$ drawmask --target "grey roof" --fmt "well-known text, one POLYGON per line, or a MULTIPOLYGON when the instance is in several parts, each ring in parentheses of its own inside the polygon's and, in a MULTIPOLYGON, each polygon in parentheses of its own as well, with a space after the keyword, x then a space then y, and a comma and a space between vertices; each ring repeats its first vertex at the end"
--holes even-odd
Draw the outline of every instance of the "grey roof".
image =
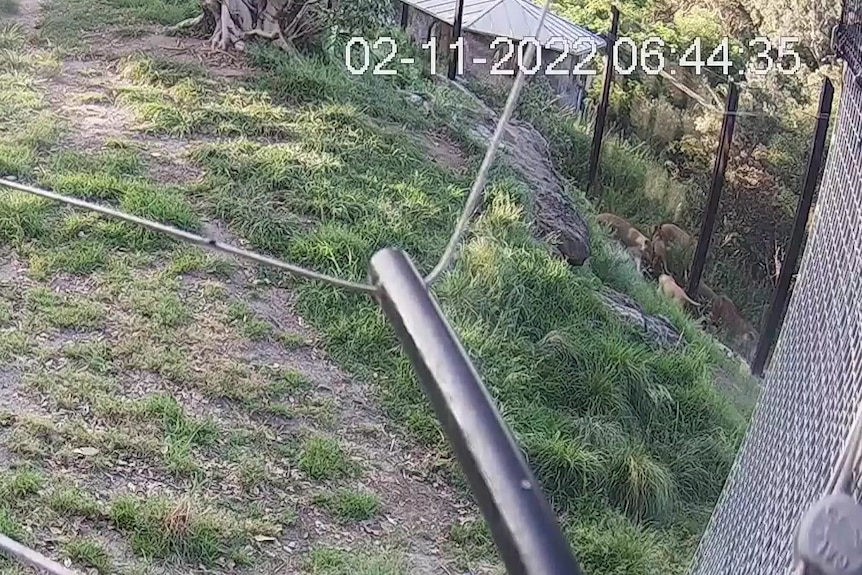
MULTIPOLYGON (((534 37, 542 9, 528 0, 464 0, 462 29, 495 37, 499 36, 519 40, 529 37, 534 37)), ((545 46, 553 37, 562 37, 570 43, 571 51, 577 54, 589 52, 594 42, 599 49, 605 45, 604 40, 595 34, 549 11, 544 23, 543 29, 536 39, 545 46)), ((450 24, 454 23, 457 0, 401 0, 406 3, 441 20, 450 24)))

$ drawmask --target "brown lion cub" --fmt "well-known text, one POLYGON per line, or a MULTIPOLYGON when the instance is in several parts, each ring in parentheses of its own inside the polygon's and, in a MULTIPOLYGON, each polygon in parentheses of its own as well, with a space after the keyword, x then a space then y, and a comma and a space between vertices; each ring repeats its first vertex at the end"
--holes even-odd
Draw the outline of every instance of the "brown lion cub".
POLYGON ((657 234, 650 241, 649 257, 651 270, 654 275, 657 272, 668 273, 667 261, 668 253, 667 246, 664 240, 657 234))
POLYGON ((598 215, 596 219, 599 223, 612 229, 614 237, 623 244, 628 252, 635 258, 635 261, 639 274, 641 269, 641 264, 647 253, 649 244, 648 238, 628 222, 622 218, 612 213, 603 213, 598 215))
POLYGON ((658 226, 654 235, 662 239, 668 248, 687 249, 691 247, 695 244, 694 238, 687 232, 678 226, 672 223, 666 223, 658 226))
POLYGON ((676 283, 673 277, 667 274, 661 274, 658 279, 658 293, 662 294, 679 303, 684 306, 687 303, 695 307, 700 307, 700 304, 688 297, 683 288, 676 283))
POLYGON ((757 330, 745 319, 742 316, 731 299, 724 295, 720 295, 713 301, 712 308, 712 320, 714 324, 724 327, 733 339, 737 347, 743 351, 745 355, 749 355, 758 338, 757 330))

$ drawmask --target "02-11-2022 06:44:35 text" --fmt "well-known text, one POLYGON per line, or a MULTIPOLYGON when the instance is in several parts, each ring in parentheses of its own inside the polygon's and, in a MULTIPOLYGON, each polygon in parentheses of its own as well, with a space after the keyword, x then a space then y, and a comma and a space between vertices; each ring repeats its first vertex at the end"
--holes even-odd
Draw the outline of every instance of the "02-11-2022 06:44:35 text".
MULTIPOLYGON (((616 73, 623 76, 634 74, 638 70, 647 75, 674 74, 677 68, 690 68, 696 75, 706 71, 727 76, 764 75, 774 71, 783 74, 793 74, 801 70, 801 59, 794 47, 800 39, 793 37, 779 37, 774 42, 765 37, 756 37, 743 44, 723 37, 714 47, 705 45, 701 38, 695 38, 686 46, 676 46, 654 36, 638 42, 628 37, 618 37, 611 48, 611 59, 616 73)), ((534 38, 526 38, 517 42, 507 37, 497 37, 489 43, 488 48, 497 55, 492 62, 482 56, 469 59, 474 66, 489 65, 489 75, 514 76, 516 68, 526 75, 594 75, 598 72, 595 63, 600 52, 599 45, 595 40, 586 38, 571 42, 561 37, 553 37, 543 44, 534 38), (531 44, 535 46, 535 55, 531 62, 527 62, 527 50, 531 44), (570 55, 576 57, 569 67, 565 63, 570 55)), ((412 65, 417 63, 413 56, 399 57, 398 45, 394 37, 382 36, 372 41, 356 36, 346 44, 344 59, 350 74, 397 75, 395 64, 412 65)), ((438 42, 434 36, 419 46, 428 59, 428 65, 432 75, 437 73, 438 42)), ((456 54, 456 74, 463 75, 465 60, 464 37, 459 37, 457 41, 448 45, 448 49, 456 54)))

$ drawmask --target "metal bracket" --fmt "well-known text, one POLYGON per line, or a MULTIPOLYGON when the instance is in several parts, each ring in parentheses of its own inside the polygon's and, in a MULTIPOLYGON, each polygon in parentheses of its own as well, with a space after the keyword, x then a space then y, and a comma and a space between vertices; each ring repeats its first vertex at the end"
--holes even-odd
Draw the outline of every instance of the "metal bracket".
POLYGON ((805 575, 862 575, 862 508, 853 497, 842 493, 836 493, 825 496, 811 506, 801 519, 797 533, 796 546, 799 557, 806 565, 805 575))

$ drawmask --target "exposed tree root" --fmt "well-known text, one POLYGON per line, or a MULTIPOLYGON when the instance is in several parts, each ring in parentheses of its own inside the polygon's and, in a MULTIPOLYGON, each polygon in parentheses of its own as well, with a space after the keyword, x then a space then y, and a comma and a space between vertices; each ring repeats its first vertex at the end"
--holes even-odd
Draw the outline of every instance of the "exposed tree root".
POLYGON ((210 45, 215 50, 226 51, 231 50, 244 51, 247 40, 260 39, 272 42, 286 51, 294 53, 298 44, 311 42, 318 38, 329 26, 331 11, 323 0, 201 0, 202 13, 196 17, 188 19, 172 27, 173 31, 202 27, 210 34, 210 45))
POLYGON ((174 31, 174 32, 197 27, 203 23, 205 16, 206 15, 202 13, 195 17, 184 20, 174 26, 170 27, 169 31, 174 31))

